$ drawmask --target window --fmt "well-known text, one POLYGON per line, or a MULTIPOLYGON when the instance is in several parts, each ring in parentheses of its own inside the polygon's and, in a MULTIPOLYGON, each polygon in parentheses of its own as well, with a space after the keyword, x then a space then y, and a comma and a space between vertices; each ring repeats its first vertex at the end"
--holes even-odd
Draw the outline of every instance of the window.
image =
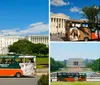
POLYGON ((10 58, 6 58, 5 60, 5 64, 11 64, 12 63, 12 59, 10 58))
POLYGON ((51 77, 57 77, 57 73, 53 73, 49 75, 51 75, 51 77))
POLYGON ((34 58, 25 58, 25 63, 34 63, 34 59, 33 61, 34 58))
POLYGON ((74 61, 74 65, 78 66, 76 65, 78 65, 78 61, 74 61))
POLYGON ((0 59, 0 64, 2 64, 2 59, 0 59))
POLYGON ((66 73, 63 73, 63 75, 66 75, 66 73))
POLYGON ((63 74, 59 73, 57 74, 60 76, 63 74))
POLYGON ((24 63, 24 58, 16 58, 15 61, 17 63, 24 63))

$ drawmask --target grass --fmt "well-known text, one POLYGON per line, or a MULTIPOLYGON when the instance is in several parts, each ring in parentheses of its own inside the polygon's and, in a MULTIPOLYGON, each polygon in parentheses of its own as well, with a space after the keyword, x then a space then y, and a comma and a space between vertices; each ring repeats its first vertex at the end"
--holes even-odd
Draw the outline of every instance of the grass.
POLYGON ((36 58, 36 63, 39 64, 48 64, 49 60, 49 58, 36 58))
POLYGON ((100 85, 100 82, 51 82, 51 84, 49 85, 100 85))
POLYGON ((38 67, 39 69, 42 68, 47 68, 46 64, 47 66, 49 62, 49 58, 36 58, 37 69, 38 67))

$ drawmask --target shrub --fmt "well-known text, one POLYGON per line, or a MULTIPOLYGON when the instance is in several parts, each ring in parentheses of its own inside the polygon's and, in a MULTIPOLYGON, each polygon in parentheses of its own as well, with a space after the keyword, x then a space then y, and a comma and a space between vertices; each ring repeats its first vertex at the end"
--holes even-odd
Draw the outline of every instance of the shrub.
POLYGON ((38 81, 38 84, 36 85, 49 85, 49 76, 47 75, 42 75, 38 81))

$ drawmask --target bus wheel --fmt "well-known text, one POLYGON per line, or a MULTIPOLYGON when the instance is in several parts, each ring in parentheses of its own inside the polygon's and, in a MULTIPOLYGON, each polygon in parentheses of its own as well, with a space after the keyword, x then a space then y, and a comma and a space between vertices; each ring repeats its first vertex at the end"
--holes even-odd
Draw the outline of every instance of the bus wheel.
POLYGON ((89 39, 90 38, 86 37, 85 36, 84 41, 89 41, 89 39))
POLYGON ((21 73, 17 72, 19 73, 16 73, 16 77, 18 78, 21 77, 21 73))

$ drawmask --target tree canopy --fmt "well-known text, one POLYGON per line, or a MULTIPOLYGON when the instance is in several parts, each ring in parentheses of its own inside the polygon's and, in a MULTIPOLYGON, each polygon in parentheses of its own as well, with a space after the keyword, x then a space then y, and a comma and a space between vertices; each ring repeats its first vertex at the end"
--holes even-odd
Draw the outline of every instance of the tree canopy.
POLYGON ((49 51, 48 47, 44 44, 35 44, 27 40, 20 40, 16 42, 12 45, 11 45, 8 47, 9 51, 10 52, 11 52, 18 55, 22 54, 23 55, 48 55, 48 51, 49 51))
POLYGON ((51 72, 59 70, 59 68, 61 68, 65 67, 64 64, 60 63, 62 62, 56 61, 53 59, 55 58, 50 58, 50 68, 51 72))
POLYGON ((95 61, 93 63, 91 68, 95 71, 99 71, 100 73, 100 58, 95 61))
POLYGON ((95 22, 97 20, 96 17, 100 11, 100 7, 98 7, 94 5, 90 6, 91 7, 86 6, 82 8, 83 14, 89 21, 90 22, 95 22))
POLYGON ((100 73, 100 58, 96 60, 92 63, 89 63, 88 62, 87 67, 92 69, 94 71, 99 71, 100 73))

